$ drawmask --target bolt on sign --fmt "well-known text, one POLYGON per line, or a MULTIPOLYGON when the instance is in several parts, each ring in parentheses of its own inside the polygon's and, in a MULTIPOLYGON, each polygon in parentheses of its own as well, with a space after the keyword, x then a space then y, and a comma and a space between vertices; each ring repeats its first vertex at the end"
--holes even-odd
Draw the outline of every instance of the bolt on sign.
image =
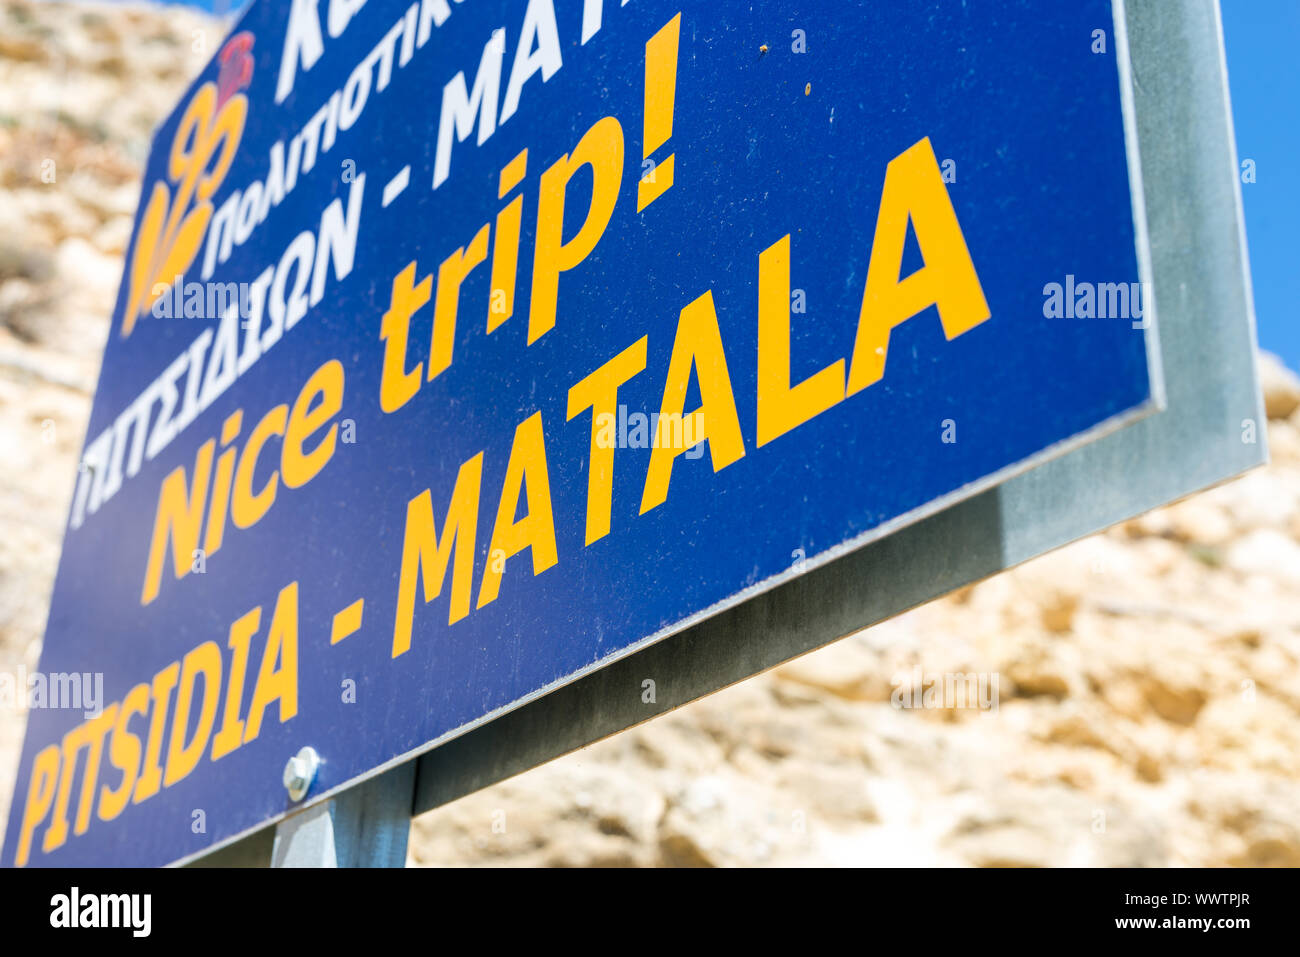
POLYGON ((765 6, 724 0, 414 0, 255 0, 155 137, 77 480, 40 670, 104 676, 95 710, 32 708, 3 854, 4 864, 161 864, 193 858, 300 807, 285 791, 286 761, 307 746, 317 755, 309 802, 450 739, 697 622, 1161 408, 1162 394, 1123 26, 1108 0, 1089 0, 1033 11, 1005 0, 855 6, 820 0, 765 6))

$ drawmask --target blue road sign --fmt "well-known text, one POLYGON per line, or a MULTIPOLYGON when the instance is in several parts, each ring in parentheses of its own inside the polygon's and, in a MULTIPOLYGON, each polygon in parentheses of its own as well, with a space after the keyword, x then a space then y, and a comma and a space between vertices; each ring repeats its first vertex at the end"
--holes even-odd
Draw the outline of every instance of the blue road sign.
MULTIPOLYGON (((734 2, 260 0, 251 4, 155 140, 79 473, 39 671, 22 689, 32 708, 2 859, 5 864, 160 864, 189 858, 296 809, 281 777, 287 759, 309 744, 322 759, 306 801, 334 791, 1160 406, 1123 32, 1108 0, 1044 7, 1007 0, 850 7, 827 0, 796 0, 770 9, 734 2)), ((625 691, 653 702, 653 674, 625 691)))

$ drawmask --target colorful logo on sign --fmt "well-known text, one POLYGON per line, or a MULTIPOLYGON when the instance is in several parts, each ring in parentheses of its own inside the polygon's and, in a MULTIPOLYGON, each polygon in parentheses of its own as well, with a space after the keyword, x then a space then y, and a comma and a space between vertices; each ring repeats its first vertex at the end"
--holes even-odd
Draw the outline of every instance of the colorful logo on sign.
POLYGON ((155 181, 137 233, 130 270, 130 289, 120 333, 123 338, 130 336, 138 320, 194 261, 215 211, 212 198, 228 173, 243 134, 247 113, 247 97, 241 91, 251 83, 253 35, 246 31, 231 37, 218 56, 220 67, 217 81, 204 83, 194 93, 179 124, 168 155, 167 182, 155 181))

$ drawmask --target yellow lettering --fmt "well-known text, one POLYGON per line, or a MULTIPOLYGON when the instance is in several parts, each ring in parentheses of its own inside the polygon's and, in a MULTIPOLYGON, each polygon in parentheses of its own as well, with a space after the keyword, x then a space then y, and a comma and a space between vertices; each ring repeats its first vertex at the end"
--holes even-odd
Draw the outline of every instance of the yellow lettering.
POLYGON ((618 388, 645 369, 647 358, 647 336, 638 340, 571 388, 568 395, 567 421, 589 408, 592 412, 585 544, 589 545, 609 533, 612 505, 614 450, 616 442, 600 439, 610 431, 606 425, 617 412, 618 388))
POLYGON ((515 433, 491 540, 487 564, 480 588, 477 607, 481 608, 497 598, 507 558, 531 548, 534 576, 556 564, 558 560, 541 415, 539 411, 521 423, 515 433), (526 489, 528 511, 524 518, 515 521, 520 495, 526 489))
POLYGON ((163 786, 170 786, 188 776, 197 765, 207 745, 216 716, 221 685, 222 669, 221 651, 214 641, 206 641, 187 653, 183 659, 175 712, 172 724, 163 786), (183 740, 187 731, 196 683, 201 674, 203 681, 203 693, 198 721, 193 738, 187 743, 183 740))
POLYGON ((106 785, 102 787, 97 814, 102 821, 111 821, 120 815, 127 805, 138 776, 142 749, 139 737, 129 731, 129 722, 133 716, 147 714, 150 696, 150 687, 148 683, 142 683, 133 687, 124 699, 118 712, 110 746, 110 757, 112 764, 122 771, 122 780, 117 789, 111 789, 106 785))
POLYGON ((541 175, 529 321, 528 344, 532 344, 554 326, 557 307, 559 274, 574 268, 592 252, 602 236, 615 207, 623 173, 624 143, 621 125, 614 117, 604 117, 591 127, 570 154, 563 156, 541 175), (594 171, 591 203, 582 226, 569 242, 563 242, 565 198, 569 181, 585 163, 594 171))
POLYGON ((286 488, 297 488, 307 483, 321 471, 333 455, 336 447, 338 424, 331 425, 327 433, 310 453, 303 453, 303 442, 341 410, 344 392, 344 368, 339 360, 330 360, 318 368, 304 385, 297 398, 288 417, 281 457, 281 474, 286 488), (319 401, 313 409, 312 404, 319 396, 319 401))
POLYGON ((757 409, 757 445, 762 446, 833 406, 845 397, 845 363, 842 358, 792 388, 790 384, 790 238, 789 233, 759 256, 759 270, 757 409))
POLYGON ((425 604, 441 593, 454 548, 455 559, 447 623, 453 624, 469 614, 483 456, 480 452, 461 466, 454 487, 441 538, 438 537, 432 509, 431 494, 427 489, 408 503, 392 649, 394 659, 410 649, 417 581, 422 583, 425 604))
POLYGON ((51 744, 40 751, 33 760, 28 789, 15 857, 15 866, 22 867, 28 862, 35 828, 50 810, 55 794, 55 787, 59 774, 60 750, 58 745, 51 744))
POLYGON ((155 675, 152 684, 152 698, 151 719, 146 744, 145 759, 131 802, 137 804, 155 795, 160 790, 162 779, 162 769, 160 765, 164 729, 172 691, 177 682, 180 668, 180 662, 174 662, 155 675))
MULTIPOLYGON (((215 554, 222 545, 228 511, 230 487, 233 476, 237 451, 232 448, 223 452, 217 461, 212 496, 204 542, 204 550, 207 556, 215 554)), ((239 433, 242 423, 242 410, 236 410, 223 423, 221 440, 223 447, 229 444, 239 433)))
POLYGON ((418 363, 409 372, 405 368, 410 324, 413 314, 429 301, 432 289, 432 276, 427 276, 417 285, 413 285, 417 263, 413 261, 393 279, 390 309, 382 317, 380 339, 385 342, 380 389, 380 406, 385 413, 391 413, 400 408, 416 394, 421 384, 423 363, 418 363))
POLYGON ((184 467, 178 467, 165 478, 161 486, 141 600, 142 606, 151 603, 159 594, 164 560, 169 534, 172 542, 173 571, 177 579, 184 577, 190 570, 194 552, 198 547, 200 530, 207 494, 215 442, 210 439, 199 448, 195 461, 193 487, 187 492, 184 467))
POLYGON ((891 161, 887 167, 847 386, 847 395, 854 394, 882 379, 891 329, 935 304, 946 337, 950 340, 988 319, 991 315, 929 139, 925 138, 891 161), (900 276, 909 218, 925 265, 903 280, 900 276))
MULTIPOLYGON (((519 196, 504 207, 497 216, 492 266, 491 288, 486 330, 490 334, 513 314, 523 197, 519 196)), ((502 169, 499 179, 499 199, 503 199, 523 178, 526 172, 528 151, 524 149, 502 169)))
POLYGON ((274 503, 278 487, 279 471, 274 471, 260 493, 253 494, 252 483, 261 451, 272 436, 284 434, 288 416, 289 405, 281 404, 270 410, 254 428, 242 453, 235 475, 231 511, 234 522, 240 528, 248 528, 260 520, 274 503))
POLYGON ((490 227, 486 223, 477 233, 467 249, 463 246, 446 259, 439 268, 431 349, 427 378, 431 381, 450 366, 452 360, 456 325, 461 286, 472 270, 486 259, 490 227))
POLYGON ((80 835, 87 831, 94 802, 96 784, 98 779, 105 739, 114 724, 119 705, 114 703, 84 725, 84 742, 87 746, 87 755, 73 833, 80 835))
POLYGON ((229 631, 228 646, 233 653, 221 728, 213 740, 211 759, 214 761, 236 750, 242 742, 244 725, 239 716, 243 695, 251 639, 260 626, 261 608, 260 605, 233 622, 229 631))
POLYGON ((708 439, 714 473, 744 457, 744 446, 712 294, 707 291, 681 311, 665 384, 657 433, 646 478, 640 509, 641 515, 666 501, 674 460, 686 451, 684 444, 666 441, 664 433, 673 421, 681 422, 692 366, 698 378, 701 405, 689 414, 697 426, 692 432, 696 442, 708 439))
POLYGON ((255 740, 260 733, 264 712, 273 701, 279 701, 279 717, 282 724, 297 714, 298 662, 298 582, 292 582, 279 592, 269 631, 268 640, 261 662, 250 707, 244 740, 245 744, 255 740), (275 667, 278 659, 281 666, 275 667))

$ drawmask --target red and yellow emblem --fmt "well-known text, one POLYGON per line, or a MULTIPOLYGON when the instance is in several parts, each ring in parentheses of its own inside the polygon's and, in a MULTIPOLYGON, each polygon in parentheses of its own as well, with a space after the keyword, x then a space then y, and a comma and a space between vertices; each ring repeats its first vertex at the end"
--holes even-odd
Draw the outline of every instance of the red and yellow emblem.
POLYGON ((219 56, 221 67, 219 79, 202 84, 194 93, 179 124, 169 152, 165 181, 155 182, 138 229, 129 272, 129 293, 120 333, 124 339, 131 334, 139 317, 150 309, 154 303, 193 262, 203 242, 214 213, 212 198, 227 176, 244 131, 248 105, 247 96, 237 91, 247 86, 252 77, 251 35, 243 32, 230 39, 219 56))

